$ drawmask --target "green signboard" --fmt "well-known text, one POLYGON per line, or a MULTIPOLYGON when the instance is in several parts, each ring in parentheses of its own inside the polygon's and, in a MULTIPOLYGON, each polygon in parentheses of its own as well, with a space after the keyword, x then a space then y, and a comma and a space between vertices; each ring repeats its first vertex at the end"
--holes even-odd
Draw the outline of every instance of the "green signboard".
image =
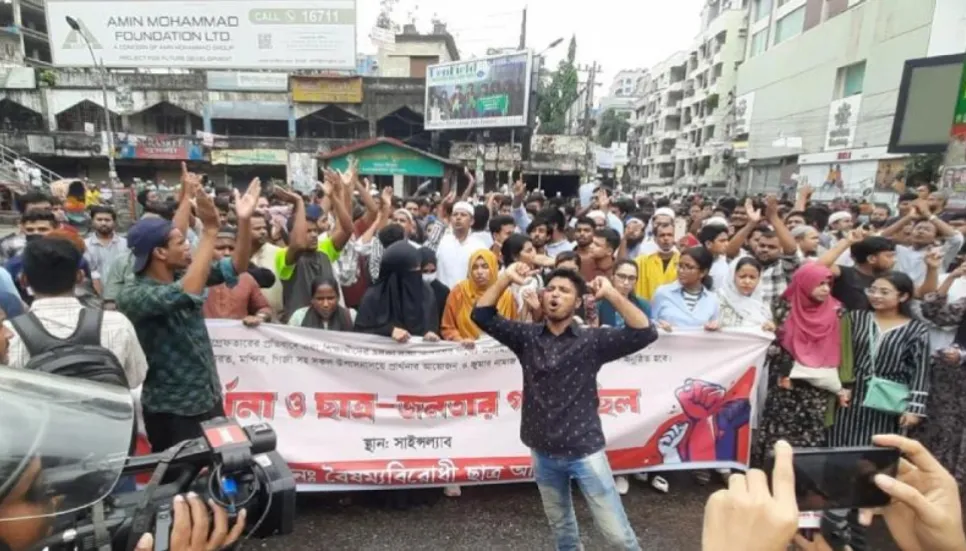
POLYGON ((442 163, 432 158, 422 155, 417 152, 385 143, 380 143, 328 161, 329 167, 338 170, 347 170, 349 157, 354 157, 358 160, 359 173, 365 175, 397 175, 421 177, 444 177, 444 167, 442 163))
POLYGON ((966 139, 966 62, 964 62, 961 78, 960 86, 958 95, 951 134, 954 138, 966 139))

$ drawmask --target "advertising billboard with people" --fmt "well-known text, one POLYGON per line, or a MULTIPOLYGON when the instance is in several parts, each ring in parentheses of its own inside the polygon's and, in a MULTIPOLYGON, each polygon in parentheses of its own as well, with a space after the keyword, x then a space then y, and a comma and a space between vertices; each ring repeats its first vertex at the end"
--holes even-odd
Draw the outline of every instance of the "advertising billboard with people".
POLYGON ((530 52, 523 51, 502 55, 430 66, 427 70, 426 95, 426 118, 424 126, 428 130, 437 130, 467 128, 488 128, 526 126, 529 105, 532 59, 530 52))

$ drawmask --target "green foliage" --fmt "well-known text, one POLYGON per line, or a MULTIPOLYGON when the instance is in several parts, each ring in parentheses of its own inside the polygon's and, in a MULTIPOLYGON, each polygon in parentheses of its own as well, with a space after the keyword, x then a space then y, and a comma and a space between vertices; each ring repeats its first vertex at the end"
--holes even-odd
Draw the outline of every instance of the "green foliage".
POLYGON ((56 74, 52 71, 48 69, 39 69, 37 75, 37 79, 39 82, 40 86, 51 87, 56 86, 56 74))
POLYGON ((539 90, 537 112, 540 121, 539 134, 563 134, 566 130, 566 114, 578 97, 578 73, 575 65, 576 51, 576 39, 574 35, 570 42, 567 58, 561 61, 556 70, 552 74, 551 79, 548 85, 539 90))
POLYGON ((604 147, 610 147, 613 142, 620 142, 626 140, 630 128, 629 115, 626 113, 618 113, 612 109, 608 109, 602 115, 601 121, 598 130, 597 140, 600 145, 604 147))
POLYGON ((715 110, 719 104, 719 94, 710 94, 705 101, 707 109, 711 111, 715 110))
POLYGON ((911 156, 907 162, 905 168, 906 176, 905 181, 907 188, 913 189, 921 185, 936 182, 939 178, 939 170, 943 163, 944 155, 941 153, 933 153, 929 154, 919 154, 911 156))

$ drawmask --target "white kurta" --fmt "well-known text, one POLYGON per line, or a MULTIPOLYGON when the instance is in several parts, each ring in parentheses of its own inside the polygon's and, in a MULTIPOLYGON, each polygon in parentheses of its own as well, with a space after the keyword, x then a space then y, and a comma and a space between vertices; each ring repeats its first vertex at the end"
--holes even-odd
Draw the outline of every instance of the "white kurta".
POLYGON ((449 288, 453 288, 461 281, 467 278, 469 262, 470 257, 475 251, 488 248, 482 241, 472 235, 468 236, 462 243, 453 234, 449 233, 443 237, 437 249, 437 258, 438 262, 437 269, 438 280, 449 288))

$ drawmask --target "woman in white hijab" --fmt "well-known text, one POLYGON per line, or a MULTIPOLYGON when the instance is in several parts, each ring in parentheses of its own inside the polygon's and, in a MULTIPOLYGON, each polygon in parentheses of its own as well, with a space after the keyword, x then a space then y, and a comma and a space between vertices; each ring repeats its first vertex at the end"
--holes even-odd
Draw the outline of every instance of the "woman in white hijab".
MULTIPOLYGON (((716 292, 720 303, 719 322, 721 328, 757 328, 770 333, 776 330, 770 305, 764 302, 759 284, 762 270, 761 264, 752 257, 743 257, 736 262, 734 274, 727 284, 716 292)), ((756 385, 759 404, 764 404, 767 393, 767 362, 759 372, 756 385)), ((751 429, 757 429, 759 425, 759 418, 753 415, 750 421, 751 429)), ((758 408, 759 414, 765 408, 758 408)))
POLYGON ((752 257, 743 257, 736 262, 733 276, 722 288, 717 290, 717 294, 720 304, 719 323, 722 328, 756 328, 771 332, 775 330, 770 306, 763 301, 759 285, 762 268, 758 261, 752 257))

